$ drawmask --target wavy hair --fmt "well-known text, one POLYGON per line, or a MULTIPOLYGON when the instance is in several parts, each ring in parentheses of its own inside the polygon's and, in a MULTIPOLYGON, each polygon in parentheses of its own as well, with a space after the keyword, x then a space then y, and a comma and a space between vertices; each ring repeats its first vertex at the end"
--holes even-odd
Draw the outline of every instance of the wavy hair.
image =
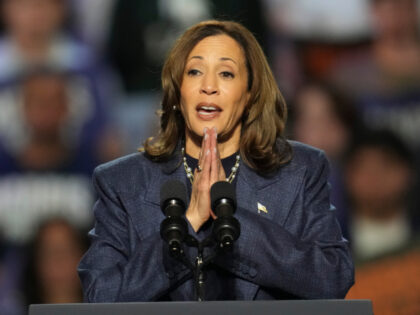
POLYGON ((180 110, 180 92, 186 60, 193 48, 203 39, 210 36, 227 35, 234 39, 240 46, 245 56, 248 78, 248 89, 250 97, 243 114, 240 143, 240 153, 243 161, 251 168, 262 174, 270 173, 291 159, 291 147, 284 137, 285 124, 287 116, 287 109, 284 99, 279 90, 262 49, 250 31, 240 24, 235 22, 210 20, 199 23, 191 27, 176 41, 165 62, 162 72, 162 80, 163 96, 160 113, 160 130, 157 137, 151 137, 145 141, 143 149, 152 160, 160 162, 166 160, 173 154, 180 139, 185 139, 185 122, 180 110))

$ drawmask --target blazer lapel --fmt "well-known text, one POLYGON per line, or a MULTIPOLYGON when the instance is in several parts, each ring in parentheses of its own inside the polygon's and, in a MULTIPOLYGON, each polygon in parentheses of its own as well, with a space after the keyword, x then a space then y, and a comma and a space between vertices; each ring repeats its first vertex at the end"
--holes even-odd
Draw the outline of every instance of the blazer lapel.
POLYGON ((239 171, 236 189, 238 207, 256 214, 262 217, 272 220, 281 225, 284 225, 296 195, 296 190, 299 189, 303 176, 304 169, 297 169, 291 170, 288 168, 281 168, 273 177, 264 177, 257 174, 256 172, 245 165, 241 165, 242 169, 239 171), (293 176, 290 175, 290 172, 294 172, 293 176))
MULTIPOLYGON (((160 225, 165 217, 160 208, 160 191, 161 187, 166 181, 176 179, 187 185, 187 177, 180 161, 181 161, 180 152, 176 151, 172 158, 166 162, 160 163, 156 163, 154 167, 155 169, 149 178, 139 178, 139 181, 144 181, 146 189, 143 191, 136 192, 134 196, 123 201, 130 216, 137 233, 141 239, 146 238, 160 229, 160 225)), ((187 203, 188 205, 190 196, 187 193, 187 203)))

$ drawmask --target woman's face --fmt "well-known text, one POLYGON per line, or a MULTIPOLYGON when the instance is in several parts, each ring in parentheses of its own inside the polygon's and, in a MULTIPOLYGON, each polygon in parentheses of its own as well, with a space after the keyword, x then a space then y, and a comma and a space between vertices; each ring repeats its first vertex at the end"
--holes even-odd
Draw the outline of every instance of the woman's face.
POLYGON ((4 9, 4 19, 9 30, 14 34, 22 36, 29 36, 34 39, 38 39, 43 40, 50 37, 52 33, 56 32, 62 24, 66 14, 66 8, 65 1, 61 0, 9 0, 5 2, 4 9))
POLYGON ((186 123, 186 130, 187 136, 203 136, 203 129, 215 127, 219 135, 228 134, 239 142, 242 115, 250 94, 247 89, 248 77, 244 53, 238 43, 226 34, 203 38, 192 50, 187 58, 181 86, 181 110, 186 123))

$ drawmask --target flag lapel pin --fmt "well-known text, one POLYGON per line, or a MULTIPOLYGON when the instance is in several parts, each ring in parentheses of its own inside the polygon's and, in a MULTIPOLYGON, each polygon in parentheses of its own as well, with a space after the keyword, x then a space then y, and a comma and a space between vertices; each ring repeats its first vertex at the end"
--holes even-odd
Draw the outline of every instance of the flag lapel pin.
POLYGON ((257 205, 258 209, 258 213, 265 212, 263 213, 268 213, 268 211, 265 206, 258 202, 257 205))

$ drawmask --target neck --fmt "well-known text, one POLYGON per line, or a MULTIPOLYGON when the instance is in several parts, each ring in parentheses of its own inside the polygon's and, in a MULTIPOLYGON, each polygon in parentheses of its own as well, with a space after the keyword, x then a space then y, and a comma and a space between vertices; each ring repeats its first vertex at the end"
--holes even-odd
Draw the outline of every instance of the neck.
MULTIPOLYGON (((240 136, 240 128, 237 128, 232 134, 232 135, 225 140, 223 134, 218 138, 217 147, 221 159, 225 158, 232 155, 239 150, 240 136)), ((187 154, 194 158, 198 159, 201 149, 201 145, 203 137, 192 134, 189 130, 186 130, 186 140, 185 149, 187 154)))
POLYGON ((31 61, 43 59, 47 53, 50 40, 49 38, 38 38, 35 36, 30 36, 30 34, 17 34, 14 37, 14 41, 20 52, 25 58, 31 61))

